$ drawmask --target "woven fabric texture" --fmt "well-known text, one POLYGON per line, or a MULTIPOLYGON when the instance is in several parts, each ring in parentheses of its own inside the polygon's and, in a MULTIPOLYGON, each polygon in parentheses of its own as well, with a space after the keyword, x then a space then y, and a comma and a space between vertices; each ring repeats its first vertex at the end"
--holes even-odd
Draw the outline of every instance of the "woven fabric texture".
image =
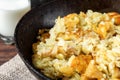
POLYGON ((0 80, 37 80, 31 73, 27 68, 21 59, 18 54, 16 56, 9 61, 0 66, 0 80))

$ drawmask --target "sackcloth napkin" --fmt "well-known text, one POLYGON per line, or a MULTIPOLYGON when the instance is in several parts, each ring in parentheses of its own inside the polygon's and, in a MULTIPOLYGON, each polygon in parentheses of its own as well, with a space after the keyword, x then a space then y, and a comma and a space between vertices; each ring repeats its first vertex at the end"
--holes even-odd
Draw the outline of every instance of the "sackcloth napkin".
POLYGON ((31 73, 27 68, 21 59, 18 54, 9 61, 0 66, 0 80, 37 80, 31 73))

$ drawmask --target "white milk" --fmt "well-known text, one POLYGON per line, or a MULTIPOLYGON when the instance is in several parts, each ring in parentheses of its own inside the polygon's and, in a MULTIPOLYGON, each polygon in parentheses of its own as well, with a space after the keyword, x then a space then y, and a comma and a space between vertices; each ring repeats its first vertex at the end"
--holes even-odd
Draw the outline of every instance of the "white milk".
POLYGON ((24 14, 30 10, 30 4, 29 0, 0 0, 0 34, 2 34, 4 36, 13 36, 14 35, 14 31, 17 24, 24 14))

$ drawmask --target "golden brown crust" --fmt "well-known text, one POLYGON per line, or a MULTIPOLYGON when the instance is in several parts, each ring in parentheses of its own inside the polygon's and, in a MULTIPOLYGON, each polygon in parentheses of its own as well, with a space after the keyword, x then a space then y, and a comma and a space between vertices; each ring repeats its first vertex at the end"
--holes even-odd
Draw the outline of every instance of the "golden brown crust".
POLYGON ((82 78, 86 78, 87 79, 88 77, 88 80, 91 79, 101 80, 103 77, 103 76, 102 72, 99 71, 94 61, 91 60, 84 74, 83 76, 82 74, 82 78))
POLYGON ((116 12, 109 12, 108 14, 111 19, 114 19, 114 23, 117 25, 120 25, 120 14, 116 12))
POLYGON ((75 57, 72 62, 71 67, 74 67, 72 68, 76 69, 77 72, 83 74, 85 71, 89 63, 92 58, 92 56, 90 55, 80 55, 76 57, 75 57))

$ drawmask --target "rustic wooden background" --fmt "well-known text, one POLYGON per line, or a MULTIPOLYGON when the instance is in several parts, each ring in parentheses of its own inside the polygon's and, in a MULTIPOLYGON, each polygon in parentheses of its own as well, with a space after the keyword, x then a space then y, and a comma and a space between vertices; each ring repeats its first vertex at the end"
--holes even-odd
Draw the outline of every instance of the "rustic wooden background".
POLYGON ((10 60, 12 58, 17 54, 16 50, 15 45, 8 45, 4 44, 4 43, 0 38, 0 65, 1 65, 6 62, 10 60))

